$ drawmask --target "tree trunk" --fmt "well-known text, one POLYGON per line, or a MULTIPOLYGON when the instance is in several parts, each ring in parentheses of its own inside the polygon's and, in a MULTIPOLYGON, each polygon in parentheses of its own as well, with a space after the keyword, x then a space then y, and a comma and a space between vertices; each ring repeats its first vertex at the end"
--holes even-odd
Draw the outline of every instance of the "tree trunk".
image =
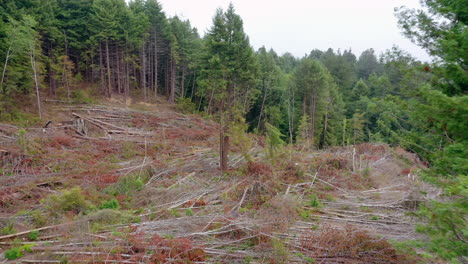
POLYGON ((121 81, 122 80, 121 77, 120 58, 118 46, 116 46, 116 68, 117 72, 116 73, 117 81, 118 93, 121 94, 123 93, 123 87, 121 81))
POLYGON ((208 106, 207 110, 208 114, 211 114, 212 112, 212 108, 211 110, 212 104, 212 103, 214 96, 214 89, 212 89, 212 92, 211 92, 208 104, 208 106))
POLYGON ((154 90, 154 84, 153 80, 154 76, 154 71, 153 67, 154 63, 152 51, 152 48, 151 39, 148 44, 148 48, 145 54, 147 63, 147 75, 148 95, 149 97, 150 92, 154 90))
POLYGON ((170 91, 170 97, 169 102, 174 104, 175 100, 176 80, 176 65, 175 61, 173 57, 171 57, 171 69, 170 74, 171 78, 170 91))
POLYGON ((9 48, 6 55, 5 62, 2 73, 2 77, 0 83, 0 91, 2 90, 3 86, 4 79, 5 75, 8 62, 9 58, 10 60, 11 52, 10 54, 11 50, 11 47, 9 47, 9 48))
POLYGON ((195 87, 196 75, 194 71, 193 75, 193 79, 192 84, 191 94, 190 97, 192 101, 193 99, 195 87))
POLYGON ((169 95, 169 71, 170 73, 169 68, 169 63, 167 59, 166 59, 165 76, 165 91, 166 99, 169 95))
POLYGON ((67 92, 67 99, 70 103, 71 97, 71 93, 68 79, 68 75, 70 68, 69 70, 67 66, 68 62, 67 59, 67 55, 65 55, 63 59, 63 81, 65 84, 67 92))
POLYGON ((304 117, 307 113, 307 96, 304 95, 303 102, 303 115, 304 117))
POLYGON ((310 109, 311 125, 311 133, 310 135, 311 139, 311 143, 314 144, 315 128, 315 122, 316 104, 316 96, 315 92, 312 92, 311 95, 310 109))
POLYGON ((345 144, 346 130, 347 123, 347 119, 345 118, 344 117, 343 122, 342 138, 342 145, 344 148, 345 144))
POLYGON ((55 72, 52 66, 53 64, 53 60, 54 56, 52 50, 52 45, 49 41, 48 50, 48 52, 47 52, 49 60, 48 61, 49 71, 48 69, 49 83, 49 95, 51 95, 55 96, 56 94, 56 87, 55 76, 55 72))
POLYGON ((326 145, 327 130, 328 122, 328 110, 325 114, 324 126, 322 136, 320 147, 321 149, 325 147, 326 145))
POLYGON ((263 115, 264 107, 266 100, 267 95, 265 83, 265 82, 264 78, 262 81, 263 85, 263 97, 260 111, 259 118, 257 126, 257 130, 261 129, 260 128, 261 120, 263 115))
POLYGON ((105 80, 104 67, 103 62, 102 45, 100 41, 99 45, 100 63, 100 67, 101 85, 101 89, 105 92, 103 93, 107 95, 107 93, 104 83, 105 85, 105 80))
POLYGON ((154 40, 154 93, 155 97, 157 97, 158 83, 158 57, 157 40, 157 36, 155 31, 154 40))
POLYGON ((182 67, 181 80, 181 85, 180 83, 181 90, 180 98, 181 96, 181 98, 185 98, 185 92, 186 94, 185 85, 185 67, 182 67))
POLYGON ((144 101, 147 101, 147 96, 146 79, 146 71, 145 54, 145 44, 143 44, 141 58, 142 62, 141 77, 141 83, 144 95, 144 101))
POLYGON ((125 89, 125 100, 127 103, 127 97, 129 96, 130 78, 129 62, 128 53, 128 47, 126 42, 125 57, 125 89))
POLYGON ((31 59, 31 66, 33 70, 33 76, 35 83, 36 92, 37 98, 38 110, 39 118, 42 119, 42 114, 40 98, 39 87, 39 83, 37 73, 36 64, 36 60, 34 51, 34 47, 31 47, 31 55, 30 53, 31 59))
POLYGON ((220 121, 220 168, 222 173, 228 169, 228 161, 227 163, 228 156, 227 154, 229 150, 229 138, 227 134, 227 126, 224 119, 224 100, 222 100, 220 110, 220 116, 221 114, 220 121))
POLYGON ((111 85, 111 77, 110 60, 108 40, 106 40, 106 54, 107 72, 107 77, 108 81, 107 88, 107 96, 110 97, 111 97, 112 88, 111 85))

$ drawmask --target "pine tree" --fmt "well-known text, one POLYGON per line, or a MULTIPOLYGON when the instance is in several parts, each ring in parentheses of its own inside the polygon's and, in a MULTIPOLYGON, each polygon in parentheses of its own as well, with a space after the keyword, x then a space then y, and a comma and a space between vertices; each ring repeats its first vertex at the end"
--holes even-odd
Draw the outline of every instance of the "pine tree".
POLYGON ((250 45, 249 40, 243 29, 243 21, 236 13, 231 3, 225 13, 220 9, 218 9, 213 19, 213 25, 205 37, 206 53, 203 59, 203 66, 199 83, 202 89, 199 92, 205 95, 208 99, 208 112, 212 111, 212 108, 217 108, 220 115, 220 166, 223 171, 227 169, 227 161, 229 149, 229 131, 231 123, 235 121, 235 112, 239 111, 244 115, 248 111, 255 96, 255 92, 252 85, 254 80, 257 68, 253 51, 250 45))

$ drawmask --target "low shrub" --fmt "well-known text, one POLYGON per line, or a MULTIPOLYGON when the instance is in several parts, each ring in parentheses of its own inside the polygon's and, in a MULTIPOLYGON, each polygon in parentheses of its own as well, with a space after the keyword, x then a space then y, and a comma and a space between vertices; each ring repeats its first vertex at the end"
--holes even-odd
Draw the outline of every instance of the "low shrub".
POLYGON ((80 187, 74 187, 74 188, 67 190, 62 191, 60 194, 54 195, 49 196, 44 202, 47 209, 53 213, 68 212, 83 213, 92 206, 87 200, 80 187))
POLYGON ((110 200, 104 201, 103 201, 99 207, 99 209, 118 209, 120 208, 120 204, 115 198, 110 200))
POLYGON ((150 169, 144 171, 126 175, 119 178, 117 182, 111 185, 105 189, 105 192, 114 196, 124 195, 127 196, 131 196, 133 193, 142 189, 147 181, 150 179, 152 173, 150 169))
POLYGON ((94 102, 93 97, 85 90, 76 90, 71 92, 71 98, 73 103, 82 104, 90 104, 94 102))
POLYGON ((8 235, 16 233, 16 229, 14 227, 13 223, 9 223, 5 224, 1 229, 0 227, 0 235, 8 235))
POLYGON ((136 217, 126 212, 121 211, 112 209, 104 209, 89 214, 86 218, 91 224, 91 225, 98 226, 104 226, 118 224, 129 223, 134 221, 136 217))
POLYGON ((34 230, 36 231, 31 231, 28 235, 28 239, 32 241, 36 241, 39 237, 39 231, 34 230))
POLYGON ((196 104, 192 102, 190 98, 185 98, 181 97, 177 100, 176 109, 179 111, 183 113, 189 114, 196 113, 197 111, 196 104))
POLYGON ((317 208, 322 207, 322 205, 317 196, 313 194, 309 196, 310 199, 308 205, 311 207, 317 208))
POLYGON ((358 230, 350 226, 346 226, 345 230, 337 229, 328 226, 324 226, 317 230, 311 230, 303 234, 300 239, 302 249, 307 250, 302 253, 310 257, 319 256, 327 256, 328 260, 334 257, 344 261, 346 259, 350 260, 359 259, 363 263, 393 263, 406 264, 415 263, 414 260, 405 255, 398 254, 394 247, 390 243, 384 239, 371 236, 367 231, 358 230))
POLYGON ((5 251, 5 258, 9 260, 14 260, 19 258, 23 256, 25 252, 29 252, 28 253, 32 252, 31 247, 35 245, 33 244, 29 244, 18 247, 14 247, 9 249, 5 251))

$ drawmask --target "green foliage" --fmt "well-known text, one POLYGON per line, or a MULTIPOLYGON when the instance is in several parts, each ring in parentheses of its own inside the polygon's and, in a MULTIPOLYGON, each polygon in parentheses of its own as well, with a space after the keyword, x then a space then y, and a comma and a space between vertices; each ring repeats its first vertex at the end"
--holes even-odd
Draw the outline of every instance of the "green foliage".
POLYGON ((5 251, 5 258, 9 260, 14 260, 19 258, 23 256, 22 248, 20 247, 16 247, 9 249, 5 251))
POLYGON ((119 202, 115 199, 110 199, 112 200, 103 201, 99 207, 99 209, 114 209, 118 210, 120 207, 120 206, 119 202))
POLYGON ((273 248, 272 256, 275 261, 275 263, 288 263, 289 259, 289 251, 285 244, 285 243, 278 239, 274 238, 272 238, 270 244, 271 242, 272 250, 273 248))
POLYGON ((281 133, 277 128, 272 125, 268 123, 265 124, 266 128, 266 136, 267 152, 269 157, 272 158, 274 157, 277 151, 284 143, 282 139, 283 135, 281 133))
MULTIPOLYGON (((40 120, 36 114, 32 114, 21 110, 21 105, 17 105, 14 98, 10 96, 0 94, 0 122, 6 122, 11 123, 19 127, 30 127, 34 125, 40 124, 40 120)), ((28 98, 18 99, 20 100, 24 100, 28 101, 32 98, 28 98)))
POLYGON ((121 195, 131 196, 133 193, 142 189, 147 181, 149 180, 151 176, 149 170, 145 170, 141 172, 143 173, 138 172, 120 177, 118 181, 114 184, 106 188, 105 192, 114 196, 121 195))
POLYGON ((71 92, 71 98, 73 103, 82 104, 90 104, 95 102, 95 100, 90 96, 88 91, 84 90, 75 90, 71 92))
POLYGON ((251 137, 246 133, 248 126, 245 122, 245 120, 240 112, 236 112, 234 115, 234 122, 231 122, 230 126, 229 133, 228 133, 231 138, 232 145, 240 149, 241 153, 246 160, 250 162, 252 158, 249 152, 252 147, 252 141, 251 137))
POLYGON ((33 222, 36 227, 40 227, 44 226, 47 222, 47 219, 45 214, 40 210, 31 210, 33 211, 29 211, 28 214, 32 219, 33 222))
POLYGON ((352 95, 353 100, 357 100, 361 97, 365 97, 369 96, 370 92, 370 90, 366 83, 361 79, 354 85, 352 92, 353 97, 352 95))
POLYGON ((300 121, 299 126, 297 132, 297 142, 301 145, 307 148, 311 146, 311 130, 310 117, 307 115, 303 115, 300 121))
POLYGON ((80 187, 74 187, 74 188, 67 190, 62 191, 60 194, 51 195, 43 202, 48 210, 52 213, 56 214, 65 212, 84 213, 89 209, 91 205, 82 191, 80 187))
POLYGON ((193 216, 193 210, 191 208, 187 208, 185 211, 186 216, 193 216))
POLYGON ((14 224, 12 223, 8 223, 0 229, 0 235, 8 235, 13 234, 17 232, 15 228, 14 229, 14 224))
POLYGON ((468 83, 468 74, 466 73, 468 57, 466 40, 468 19, 466 13, 466 1, 462 0, 449 1, 443 0, 425 0, 421 2, 423 9, 419 10, 409 9, 405 7, 396 9, 399 25, 407 37, 418 44, 432 55, 441 58, 434 72, 439 77, 437 81, 437 86, 448 95, 461 95, 467 91, 468 83))
POLYGON ((451 202, 439 202, 433 201, 420 209, 417 213, 418 216, 428 221, 428 223, 417 226, 417 231, 426 234, 431 238, 432 242, 426 246, 429 250, 436 253, 445 259, 454 261, 461 256, 465 256, 468 254, 468 250, 466 246, 466 242, 468 239, 468 231, 466 219, 466 211, 468 207, 467 198, 468 196, 466 192, 467 177, 464 176, 463 194, 458 194, 464 196, 457 198, 451 202))
POLYGON ((135 217, 127 212, 117 210, 113 209, 103 209, 89 214, 86 218, 93 226, 94 230, 96 230, 104 226, 119 224, 128 223, 135 221, 136 217, 135 217))
POLYGON ((128 141, 127 141, 123 143, 121 148, 120 155, 123 159, 131 159, 135 157, 138 153, 136 146, 136 143, 128 141))
POLYGON ((180 97, 177 101, 177 105, 176 106, 177 110, 183 113, 188 114, 192 114, 197 112, 197 108, 190 98, 184 98, 180 97))
POLYGON ((39 237, 39 231, 35 230, 33 231, 31 231, 28 235, 28 239, 32 241, 36 241, 39 237))
POLYGON ((322 205, 317 196, 312 194, 312 195, 309 196, 309 200, 310 198, 308 205, 312 207, 317 208, 322 207, 322 205))
POLYGON ((24 253, 27 252, 29 253, 32 252, 31 247, 35 245, 33 244, 28 244, 20 247, 14 247, 9 249, 5 251, 5 258, 9 260, 14 260, 24 256, 24 253))
POLYGON ((299 216, 305 221, 309 219, 311 215, 311 211, 309 210, 302 210, 299 212, 299 216))

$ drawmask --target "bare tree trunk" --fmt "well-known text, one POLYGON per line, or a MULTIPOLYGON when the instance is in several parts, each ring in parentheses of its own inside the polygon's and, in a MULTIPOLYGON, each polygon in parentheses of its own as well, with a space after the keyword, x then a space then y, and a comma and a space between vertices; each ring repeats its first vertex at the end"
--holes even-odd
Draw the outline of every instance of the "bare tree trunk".
POLYGON ((342 145, 344 148, 345 144, 346 131, 347 123, 347 119, 345 118, 344 117, 343 122, 342 138, 342 145))
POLYGON ((111 85, 111 77, 110 60, 109 49, 108 40, 106 40, 106 54, 107 72, 107 77, 108 81, 107 88, 107 93, 108 97, 111 97, 112 88, 111 85))
POLYGON ((169 102, 174 104, 175 100, 176 80, 176 65, 175 61, 173 57, 171 57, 171 69, 170 73, 171 77, 170 91, 170 95, 169 102))
POLYGON ((142 59, 141 57, 142 62, 141 77, 141 83, 144 95, 144 101, 147 101, 147 95, 146 78, 146 67, 145 50, 145 44, 143 44, 142 51, 142 55, 141 53, 142 59))
POLYGON ((227 125, 225 124, 224 115, 224 100, 222 100, 220 110, 220 116, 221 114, 220 121, 220 168, 222 173, 228 169, 228 165, 227 161, 228 157, 227 154, 229 150, 229 138, 227 135, 227 125))
POLYGON ((64 31, 65 47, 65 54, 63 63, 64 81, 66 86, 67 92, 67 97, 68 101, 72 100, 69 98, 71 97, 69 84, 68 79, 68 71, 67 66, 68 60, 67 62, 68 56, 68 47, 67 40, 65 32, 64 31))
POLYGON ((303 98, 303 115, 304 117, 307 113, 307 99, 305 95, 303 98))
POLYGON ((157 35, 155 31, 154 40, 154 93, 155 97, 157 97, 158 83, 158 57, 157 40, 157 35))
POLYGON ((257 130, 259 130, 263 114, 265 102, 266 102, 267 93, 265 84, 265 80, 262 80, 263 86, 263 97, 260 111, 259 118, 257 126, 257 130))
POLYGON ((196 75, 194 71, 193 75, 193 79, 192 84, 191 94, 190 96, 191 100, 193 100, 195 85, 196 75))
POLYGON ((316 103, 316 96, 315 91, 311 93, 310 111, 311 123, 311 136, 310 134, 311 139, 311 143, 314 144, 315 128, 315 121, 316 103))
POLYGON ((71 94, 68 79, 68 70, 66 64, 67 66, 67 59, 66 61, 67 56, 64 56, 64 62, 63 60, 64 67, 63 65, 64 77, 64 81, 66 86, 67 92, 67 100, 70 101, 71 94))
POLYGON ((153 82, 154 74, 154 61, 152 51, 152 43, 150 38, 148 45, 147 52, 146 50, 147 64, 147 69, 148 75, 147 73, 148 78, 147 82, 148 88, 148 97, 150 93, 150 92, 154 90, 154 80, 153 82))
POLYGON ((324 126, 323 130, 322 137, 320 145, 320 148, 324 148, 326 144, 325 142, 326 142, 328 123, 328 109, 325 114, 324 126))
POLYGON ((294 104, 295 98, 294 89, 292 89, 291 88, 290 93, 292 96, 291 98, 288 98, 288 115, 290 140, 290 144, 294 143, 293 142, 294 121, 294 104))
POLYGON ((125 57, 125 76, 126 74, 125 81, 125 100, 127 103, 127 97, 129 96, 130 78, 129 63, 130 63, 128 59, 128 49, 127 44, 126 42, 125 57))
POLYGON ((0 92, 3 87, 3 84, 5 75, 8 62, 12 55, 11 51, 11 47, 9 47, 6 55, 5 62, 3 69, 2 76, 0 83, 0 92))
POLYGON ((31 51, 30 55, 31 59, 31 64, 33 71, 34 75, 33 76, 35 82, 36 94, 37 98, 38 110, 39 118, 42 119, 42 114, 40 98, 39 87, 39 83, 37 73, 36 64, 36 60, 35 56, 34 47, 31 47, 31 51))
POLYGON ((52 50, 52 45, 49 41, 48 49, 48 53, 49 61, 48 60, 49 68, 48 74, 49 78, 49 94, 55 96, 56 94, 56 89, 55 72, 52 67, 53 61, 54 56, 52 50))
POLYGON ((116 46, 116 64, 116 68, 117 74, 116 72, 117 77, 117 81, 118 93, 121 94, 123 93, 123 86, 121 82, 121 73, 120 58, 118 46, 116 46))
POLYGON ((166 59, 165 75, 165 93, 166 97, 169 96, 169 69, 168 71, 169 67, 169 63, 166 59))
POLYGON ((101 85, 101 89, 105 92, 103 93, 107 95, 107 91, 105 87, 105 80, 104 67, 103 62, 102 45, 100 41, 99 45, 100 63, 100 67, 101 85))
POLYGON ((181 93, 180 97, 185 98, 185 92, 186 94, 185 85, 185 67, 182 67, 182 71, 181 82, 180 87, 181 85, 181 93))
POLYGON ((210 114, 213 112, 211 110, 212 102, 214 95, 214 89, 212 89, 212 92, 211 92, 209 101, 207 110, 209 115, 210 114))

